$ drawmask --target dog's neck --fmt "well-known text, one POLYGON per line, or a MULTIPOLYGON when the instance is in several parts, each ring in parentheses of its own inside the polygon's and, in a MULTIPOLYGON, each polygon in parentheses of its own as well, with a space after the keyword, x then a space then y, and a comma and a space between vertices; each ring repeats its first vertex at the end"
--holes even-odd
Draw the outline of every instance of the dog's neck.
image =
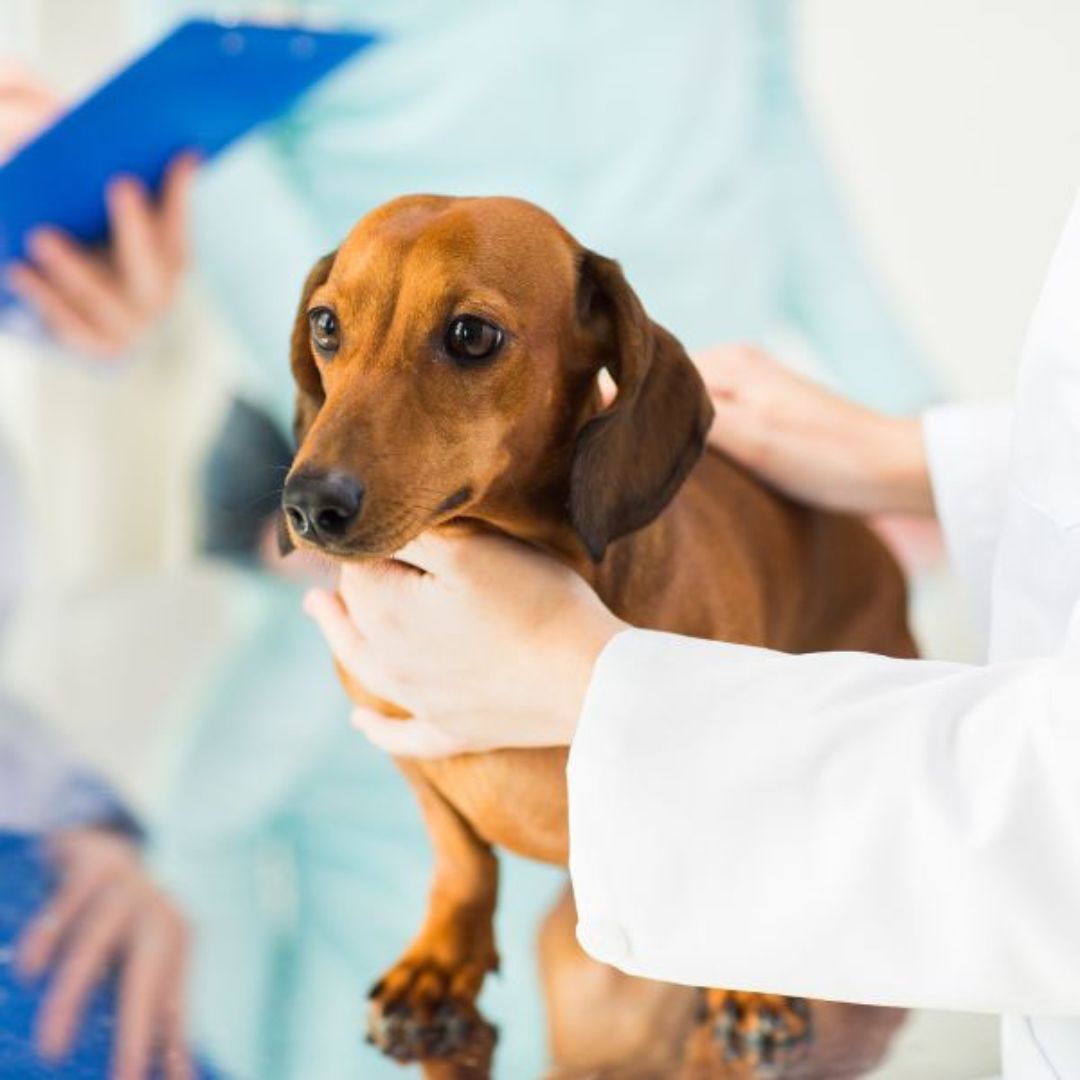
POLYGON ((570 519, 570 479, 577 436, 584 425, 605 406, 594 380, 589 389, 579 396, 579 404, 566 410, 547 437, 547 447, 535 467, 522 474, 509 475, 487 492, 479 503, 467 509, 467 519, 531 544, 586 574, 594 566, 570 519))
MULTIPOLYGON (((469 508, 462 520, 501 532, 530 544, 566 563, 593 584, 603 577, 611 559, 608 555, 598 563, 591 558, 570 517, 570 480, 577 434, 587 422, 605 407, 598 390, 585 396, 580 407, 568 414, 561 431, 551 442, 553 448, 544 457, 543 465, 523 475, 517 474, 486 493, 480 502, 469 508)), ((668 529, 646 528, 614 540, 619 562, 634 561, 636 553, 644 544, 649 560, 664 559, 675 543, 675 533, 668 529)), ((670 507, 660 515, 665 519, 670 512, 670 507)))
POLYGON ((473 522, 523 541, 542 550, 579 569, 592 565, 582 542, 570 521, 567 507, 569 484, 568 472, 564 477, 553 477, 546 482, 532 484, 485 500, 478 506, 471 509, 464 521, 473 522))

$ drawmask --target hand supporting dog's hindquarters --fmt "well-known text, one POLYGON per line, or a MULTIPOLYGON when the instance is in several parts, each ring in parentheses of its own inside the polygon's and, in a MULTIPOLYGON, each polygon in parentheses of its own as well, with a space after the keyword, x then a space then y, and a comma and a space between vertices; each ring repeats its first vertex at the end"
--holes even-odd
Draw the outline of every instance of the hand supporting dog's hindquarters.
POLYGON ((50 1061, 61 1061, 72 1046, 90 994, 113 965, 120 964, 117 1024, 111 1075, 120 1080, 139 1080, 150 1075, 152 1063, 160 1062, 166 1080, 185 1080, 194 1074, 186 1048, 183 1004, 189 931, 180 912, 147 875, 134 843, 126 836, 105 828, 81 827, 59 833, 49 841, 61 880, 54 894, 24 932, 18 946, 18 967, 26 978, 37 978, 52 970, 52 980, 35 1025, 39 1052, 50 1061))
MULTIPOLYGON (((354 711, 354 724, 378 746, 397 756, 431 758, 496 748, 568 745, 573 736, 594 664, 609 639, 625 627, 575 572, 521 543, 498 535, 454 533, 427 534, 399 553, 401 562, 359 563, 343 567, 338 595, 319 589, 308 594, 306 609, 319 625, 342 667, 375 693, 402 705, 414 718, 402 721, 365 708, 354 711), (494 670, 508 677, 491 679, 494 670)), ((697 357, 718 413, 709 441, 780 489, 802 500, 853 513, 934 513, 920 421, 889 417, 861 407, 791 372, 756 349, 733 345, 697 357)))

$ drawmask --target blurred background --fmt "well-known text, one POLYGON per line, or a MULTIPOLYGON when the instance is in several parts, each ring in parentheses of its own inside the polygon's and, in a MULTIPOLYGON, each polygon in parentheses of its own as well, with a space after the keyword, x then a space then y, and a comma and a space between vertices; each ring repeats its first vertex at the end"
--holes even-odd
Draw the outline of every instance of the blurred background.
MULTIPOLYGON (((1080 177, 1080 8, 1069 0, 815 0, 582 6, 564 22, 544 3, 432 5, 413 0, 398 3, 193 5, 135 0, 5 0, 0 7, 0 54, 16 57, 66 99, 79 96, 185 12, 343 17, 391 34, 385 53, 331 79, 288 117, 209 168, 197 190, 192 264, 179 299, 126 357, 102 365, 39 335, 0 335, 0 442, 15 463, 30 550, 23 594, 0 655, 4 681, 151 821, 154 865, 188 907, 200 932, 194 983, 196 1028, 205 1046, 237 1077, 381 1076, 385 1067, 360 1042, 362 991, 405 943, 422 910, 428 854, 413 808, 392 771, 348 735, 345 708, 319 644, 296 616, 297 586, 266 565, 252 508, 281 456, 290 398, 285 337, 305 268, 369 206, 407 189, 500 190, 542 200, 588 242, 623 261, 650 310, 693 347, 752 339, 867 402, 902 413, 936 400, 1006 397, 1040 281, 1080 177), (529 137, 540 141, 563 106, 553 84, 590 64, 610 66, 613 81, 665 60, 680 78, 643 79, 649 104, 628 123, 595 105, 597 125, 549 177, 531 173, 527 144, 461 150, 446 130, 492 93, 478 74, 499 36, 533 43, 502 76, 509 104, 530 116, 529 137)), ((489 1006, 505 1031, 499 1076, 537 1075, 543 1044, 529 958, 532 927, 559 878, 514 865, 503 906, 510 975, 489 1006)), ((971 1080, 995 1069, 996 1024, 988 1018, 920 1015, 878 1076, 971 1080)), ((962 597, 924 537, 915 592, 918 629, 927 654, 965 660, 976 655, 962 597)))

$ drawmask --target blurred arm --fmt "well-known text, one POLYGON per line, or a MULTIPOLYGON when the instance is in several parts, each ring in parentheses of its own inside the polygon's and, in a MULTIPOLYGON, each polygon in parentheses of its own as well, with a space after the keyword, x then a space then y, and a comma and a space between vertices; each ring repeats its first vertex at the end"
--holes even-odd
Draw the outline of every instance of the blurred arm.
MULTIPOLYGON (((86 247, 55 226, 36 227, 28 238, 29 258, 5 268, 5 284, 23 303, 53 340, 63 345, 97 358, 112 359, 129 353, 171 308, 187 260, 187 207, 196 164, 194 157, 182 155, 169 166, 160 192, 153 196, 133 177, 113 177, 105 194, 109 215, 109 243, 104 249, 86 247)), ((8 63, 0 62, 0 161, 15 151, 63 109, 61 101, 32 75, 8 63)), ((4 318, 5 327, 18 330, 24 323, 7 313, 4 318)))
POLYGON ((58 742, 16 701, 0 692, 0 828, 31 832, 49 832, 79 826, 93 825, 110 828, 134 837, 142 835, 135 819, 104 780, 72 759, 58 742))

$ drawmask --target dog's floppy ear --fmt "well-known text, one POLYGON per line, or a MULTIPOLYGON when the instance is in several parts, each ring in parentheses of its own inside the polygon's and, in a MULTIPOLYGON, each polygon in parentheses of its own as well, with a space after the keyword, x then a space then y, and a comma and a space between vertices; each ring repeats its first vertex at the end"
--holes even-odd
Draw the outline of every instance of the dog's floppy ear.
POLYGON ((650 320, 616 262, 586 251, 580 262, 578 289, 578 316, 589 333, 595 337, 603 363, 617 386, 616 400, 582 426, 576 440, 570 487, 570 518, 594 562, 601 560, 609 543, 648 524, 666 507, 700 456, 714 414, 702 378, 679 342, 668 332, 650 320))
MULTIPOLYGON (((325 399, 321 379, 312 354, 307 309, 312 293, 328 279, 337 251, 321 257, 308 273, 303 285, 301 298, 291 334, 291 368, 296 388, 296 397, 293 426, 295 446, 299 448, 325 399)), ((283 557, 295 549, 288 531, 283 513, 279 512, 276 524, 276 536, 279 550, 283 557)))
POLYGON ((309 272, 303 284, 301 299, 294 322, 291 338, 291 368, 297 391, 293 430, 296 446, 300 446, 325 399, 321 379, 312 354, 307 309, 312 293, 328 279, 337 252, 333 251, 318 260, 309 272))

